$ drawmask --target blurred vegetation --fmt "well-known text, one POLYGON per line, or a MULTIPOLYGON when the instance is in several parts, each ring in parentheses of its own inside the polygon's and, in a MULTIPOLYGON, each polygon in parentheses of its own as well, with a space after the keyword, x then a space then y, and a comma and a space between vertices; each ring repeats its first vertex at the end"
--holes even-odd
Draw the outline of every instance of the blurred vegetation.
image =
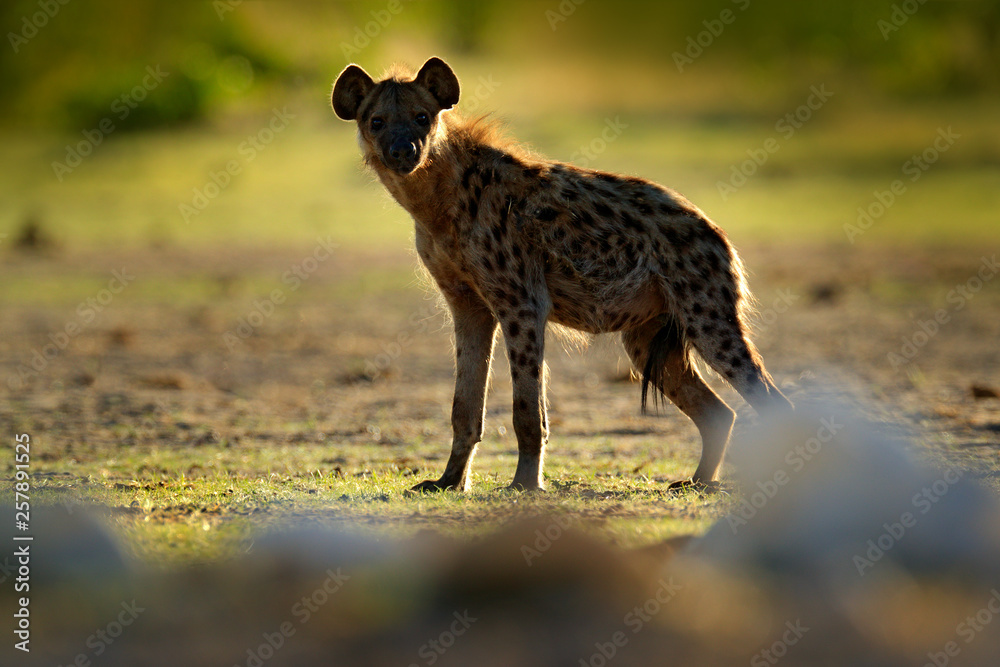
POLYGON ((575 161, 610 119, 619 118, 629 128, 593 158, 593 166, 647 176, 684 192, 738 238, 845 241, 843 227, 899 176, 901 167, 950 126, 962 137, 927 176, 876 222, 864 241, 972 242, 995 238, 1000 191, 1000 0, 884 0, 805 4, 772 0, 709 0, 699 3, 590 0, 374 0, 287 2, 216 0, 197 2, 9 0, 0 6, 6 46, 0 49, 0 83, 7 94, 0 110, 0 135, 5 151, 0 178, 14 196, 0 198, 0 238, 20 238, 31 222, 58 245, 231 243, 308 244, 328 233, 340 244, 406 248, 412 228, 402 210, 378 201, 377 190, 361 172, 353 132, 330 113, 329 94, 334 76, 351 61, 377 75, 394 61, 418 65, 432 53, 450 61, 463 82, 462 111, 496 112, 514 135, 551 158, 575 161), (813 86, 828 86, 836 95, 797 132, 731 197, 721 197, 719 185, 775 132, 775 121, 802 108, 813 86), (295 120, 274 140, 247 152, 246 143, 265 129, 275 110, 286 110, 295 120), (239 170, 195 218, 179 213, 214 189, 220 172, 234 159, 239 170))
POLYGON ((0 5, 0 21, 9 43, 0 60, 0 86, 11 92, 0 114, 8 121, 74 129, 99 122, 115 99, 142 81, 147 66, 157 64, 170 73, 160 90, 132 113, 122 127, 147 128, 204 118, 217 109, 271 87, 323 83, 355 54, 373 63, 400 50, 381 33, 391 24, 410 33, 409 41, 422 41, 455 55, 496 59, 530 68, 535 60, 585 57, 611 60, 616 67, 652 66, 676 72, 674 56, 688 48, 688 40, 713 27, 720 34, 700 36, 711 43, 696 60, 710 62, 736 76, 773 85, 796 82, 804 72, 851 78, 860 87, 889 96, 924 97, 994 93, 1000 89, 1000 1, 966 1, 804 3, 769 0, 708 0, 698 3, 582 0, 424 1, 355 0, 350 2, 267 3, 233 0, 170 3, 99 0, 68 3, 10 0, 0 5), (727 24, 718 20, 725 11, 735 18, 727 24))

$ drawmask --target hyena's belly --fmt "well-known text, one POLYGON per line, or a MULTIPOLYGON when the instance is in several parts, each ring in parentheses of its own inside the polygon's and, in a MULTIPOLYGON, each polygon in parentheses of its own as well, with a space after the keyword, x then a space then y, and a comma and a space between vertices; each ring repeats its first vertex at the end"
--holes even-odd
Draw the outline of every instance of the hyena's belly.
POLYGON ((553 271, 546 274, 547 289, 552 303, 551 320, 559 324, 590 333, 600 333, 624 330, 641 324, 664 312, 666 308, 663 292, 654 276, 637 270, 610 278, 579 273, 569 275, 565 272, 553 271))

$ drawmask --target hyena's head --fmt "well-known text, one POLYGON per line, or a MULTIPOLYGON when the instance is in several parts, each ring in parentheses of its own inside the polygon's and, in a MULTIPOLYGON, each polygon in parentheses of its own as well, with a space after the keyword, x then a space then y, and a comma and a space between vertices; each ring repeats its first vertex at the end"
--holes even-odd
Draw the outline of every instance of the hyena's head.
POLYGON ((459 98, 459 82, 451 68, 439 58, 431 57, 413 77, 391 76, 376 83, 359 65, 349 65, 338 77, 333 89, 332 102, 335 113, 342 119, 358 123, 359 141, 367 159, 379 161, 387 168, 401 175, 410 174, 424 163, 437 132, 441 111, 449 109, 457 103, 459 98))

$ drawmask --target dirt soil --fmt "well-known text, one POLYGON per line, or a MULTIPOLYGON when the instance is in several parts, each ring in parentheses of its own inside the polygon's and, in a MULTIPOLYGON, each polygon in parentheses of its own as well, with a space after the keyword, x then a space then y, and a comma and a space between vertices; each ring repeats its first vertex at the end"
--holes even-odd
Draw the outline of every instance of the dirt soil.
MULTIPOLYGON (((316 265, 302 263, 311 250, 188 252, 158 249, 94 254, 8 252, 1 265, 6 284, 22 287, 3 296, 4 317, 0 321, 0 397, 4 432, 33 432, 37 455, 56 471, 64 461, 112 457, 117 447, 188 446, 220 441, 257 447, 290 442, 315 443, 329 450, 331 462, 357 444, 381 444, 405 449, 411 441, 439 441, 441 460, 447 453, 452 372, 449 323, 406 250, 370 254, 342 252, 316 265), (136 276, 119 294, 101 293, 117 268, 136 276), (313 269, 298 286, 285 272, 299 265, 313 269)), ((836 398, 854 404, 873 417, 912 429, 929 451, 970 467, 995 484, 1000 429, 1000 281, 987 278, 993 252, 972 248, 935 251, 888 248, 751 246, 743 249, 760 309, 756 338, 772 376, 795 401, 836 398)), ((553 453, 575 455, 574 440, 603 437, 628 450, 657 438, 668 455, 697 458, 697 434, 685 417, 669 406, 657 418, 639 416, 638 393, 616 339, 606 335, 581 352, 570 351, 550 336, 553 453)), ((497 354, 484 453, 497 444, 509 455, 516 450, 509 423, 510 382, 503 354, 497 354)), ((714 383, 745 418, 753 413, 716 378, 714 383)), ((442 465, 442 460, 415 463, 428 471, 442 465)))

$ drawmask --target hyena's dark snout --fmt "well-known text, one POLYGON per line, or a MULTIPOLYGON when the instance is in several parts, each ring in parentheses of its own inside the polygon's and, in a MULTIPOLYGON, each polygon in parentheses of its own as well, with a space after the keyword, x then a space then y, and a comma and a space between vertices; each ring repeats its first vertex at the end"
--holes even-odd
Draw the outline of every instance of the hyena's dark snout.
POLYGON ((414 170, 419 162, 419 149, 418 142, 414 137, 408 136, 398 136, 392 140, 387 148, 383 153, 386 166, 395 171, 405 174, 414 170))
POLYGON ((392 143, 390 150, 390 156, 395 160, 402 161, 415 159, 417 155, 417 149, 416 145, 413 141, 406 139, 400 139, 392 143))

